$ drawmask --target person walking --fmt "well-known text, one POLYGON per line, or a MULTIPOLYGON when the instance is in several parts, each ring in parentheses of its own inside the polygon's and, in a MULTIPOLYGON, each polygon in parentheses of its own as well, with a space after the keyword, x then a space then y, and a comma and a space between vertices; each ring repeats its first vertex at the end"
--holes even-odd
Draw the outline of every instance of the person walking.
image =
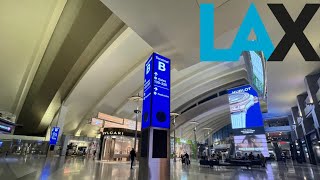
POLYGON ((261 154, 260 158, 261 158, 262 167, 265 167, 266 161, 266 159, 262 153, 261 154))
POLYGON ((185 156, 185 163, 187 166, 190 165, 190 162, 188 153, 186 153, 185 156))
POLYGON ((94 150, 93 153, 93 160, 95 160, 96 154, 96 150, 94 150))
POLYGON ((131 149, 130 153, 131 165, 131 169, 133 169, 133 163, 136 156, 136 153, 134 149, 132 147, 132 151, 131 149))
POLYGON ((286 165, 286 156, 284 152, 281 153, 281 158, 284 164, 286 165))

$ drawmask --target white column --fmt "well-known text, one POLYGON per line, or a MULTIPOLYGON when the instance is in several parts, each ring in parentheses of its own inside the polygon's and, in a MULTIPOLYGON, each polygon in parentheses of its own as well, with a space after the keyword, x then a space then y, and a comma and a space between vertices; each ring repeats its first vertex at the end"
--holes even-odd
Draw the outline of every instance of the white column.
POLYGON ((60 155, 61 153, 62 152, 57 152, 60 146, 62 151, 64 148, 64 146, 67 146, 67 142, 66 142, 61 139, 63 132, 64 122, 66 115, 68 111, 68 109, 66 106, 62 105, 60 108, 58 113, 51 123, 47 130, 46 139, 47 140, 49 141, 50 139, 51 131, 53 127, 59 127, 60 129, 57 143, 54 148, 54 152, 48 152, 48 154, 49 156, 54 155, 60 155))
MULTIPOLYGON (((58 140, 58 144, 61 140, 61 137, 63 132, 64 122, 66 115, 68 111, 68 108, 66 106, 62 105, 59 112, 58 119, 58 120, 55 126, 60 128, 60 130, 58 140)), ((54 126, 53 124, 52 128, 54 126)))

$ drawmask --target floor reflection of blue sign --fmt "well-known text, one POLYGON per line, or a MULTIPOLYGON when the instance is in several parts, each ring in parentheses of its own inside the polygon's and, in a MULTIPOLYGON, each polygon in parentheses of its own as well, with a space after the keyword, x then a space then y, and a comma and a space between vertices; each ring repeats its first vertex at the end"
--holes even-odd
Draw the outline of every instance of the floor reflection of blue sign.
POLYGON ((146 63, 145 66, 144 94, 143 108, 142 119, 142 128, 146 128, 150 126, 164 128, 170 128, 170 68, 170 59, 155 53, 153 53, 146 63))
POLYGON ((50 139, 50 145, 56 145, 56 142, 57 144, 60 128, 58 127, 53 127, 51 132, 50 139))

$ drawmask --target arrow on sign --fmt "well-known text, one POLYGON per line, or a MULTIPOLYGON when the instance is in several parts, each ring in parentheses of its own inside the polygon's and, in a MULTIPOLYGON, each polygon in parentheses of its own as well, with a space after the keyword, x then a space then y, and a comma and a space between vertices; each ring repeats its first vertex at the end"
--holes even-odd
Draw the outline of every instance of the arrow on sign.
POLYGON ((157 91, 158 89, 159 88, 155 87, 154 90, 157 91))
POLYGON ((157 76, 158 74, 159 73, 155 72, 154 75, 157 76))

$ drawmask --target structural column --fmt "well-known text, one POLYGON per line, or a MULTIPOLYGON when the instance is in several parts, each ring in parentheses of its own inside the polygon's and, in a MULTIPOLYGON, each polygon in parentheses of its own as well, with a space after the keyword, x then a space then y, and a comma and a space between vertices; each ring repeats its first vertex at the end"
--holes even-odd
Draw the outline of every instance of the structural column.
POLYGON ((210 133, 210 131, 213 129, 211 128, 204 128, 202 129, 207 130, 208 144, 208 152, 207 150, 208 155, 207 153, 208 157, 212 154, 211 153, 210 147, 212 143, 212 137, 210 133))
POLYGON ((196 153, 195 156, 196 161, 198 158, 197 143, 196 130, 196 125, 194 128, 194 135, 195 149, 196 147, 195 152, 196 153))
POLYGON ((170 113, 170 116, 174 117, 173 118, 173 123, 172 121, 174 132, 174 146, 173 144, 174 148, 173 152, 174 156, 173 154, 174 158, 173 156, 174 159, 174 162, 176 162, 176 130, 175 132, 176 126, 175 128, 176 121, 176 117, 180 115, 177 113, 170 113))
POLYGON ((171 121, 170 116, 170 72, 171 68, 169 59, 154 52, 149 58, 145 64, 145 70, 143 102, 142 124, 141 139, 141 155, 139 163, 139 175, 138 179, 143 180, 165 180, 170 179, 170 125, 171 121))
POLYGON ((57 140, 57 144, 54 147, 54 151, 56 151, 60 149, 59 147, 61 147, 61 152, 58 154, 63 155, 63 147, 66 146, 67 141, 66 138, 62 138, 61 139, 63 130, 65 118, 68 111, 68 109, 66 106, 62 105, 61 106, 58 113, 50 125, 47 130, 46 140, 50 140, 51 135, 52 131, 52 128, 57 127, 60 129, 59 132, 57 140))
POLYGON ((307 92, 310 99, 311 103, 313 103, 314 109, 313 107, 312 114, 313 118, 315 127, 317 130, 318 135, 319 135, 319 131, 320 125, 319 127, 320 115, 320 106, 318 102, 319 101, 316 95, 319 89, 319 83, 320 74, 315 74, 317 75, 310 75, 305 77, 305 84, 307 88, 307 92))
POLYGON ((307 95, 308 94, 304 93, 297 96, 297 103, 299 111, 299 116, 300 114, 299 118, 300 117, 303 119, 301 125, 302 123, 304 135, 306 135, 307 132, 306 131, 304 126, 305 124, 306 119, 306 115, 304 111, 305 107, 305 106, 304 102, 307 97, 307 95))
POLYGON ((134 111, 136 120, 135 123, 136 123, 135 126, 135 132, 134 147, 134 148, 137 153, 137 146, 136 148, 137 141, 138 121, 138 115, 142 112, 139 109, 140 102, 142 101, 142 97, 138 94, 137 96, 133 96, 129 98, 129 100, 135 102, 136 108, 134 111))
POLYGON ((310 134, 313 131, 310 129, 315 129, 314 124, 314 122, 311 123, 310 121, 314 121, 307 118, 305 111, 306 106, 305 101, 308 96, 308 94, 304 93, 297 96, 298 103, 298 107, 302 116, 303 120, 303 124, 302 122, 303 127, 305 144, 306 144, 308 151, 310 163, 315 164, 316 164, 316 161, 313 150, 311 146, 310 138, 308 138, 310 134), (314 126, 311 126, 312 125, 314 126))

